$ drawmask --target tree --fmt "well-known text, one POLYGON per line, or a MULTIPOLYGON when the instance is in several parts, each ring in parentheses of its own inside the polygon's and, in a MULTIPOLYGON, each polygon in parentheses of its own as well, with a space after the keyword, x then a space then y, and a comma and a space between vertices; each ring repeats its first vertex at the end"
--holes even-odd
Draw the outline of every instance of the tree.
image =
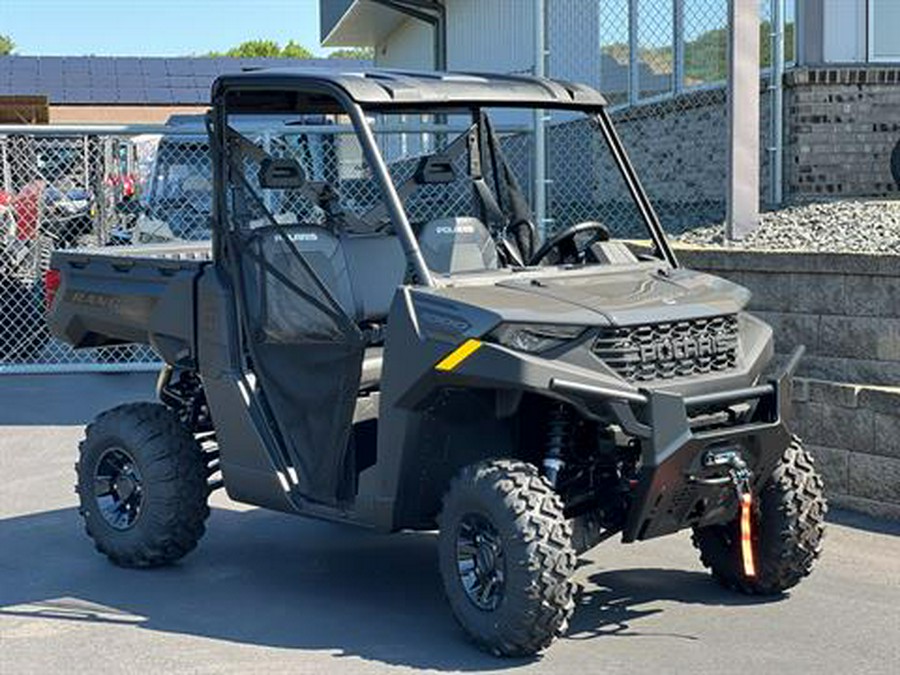
POLYGON ((278 58, 311 59, 315 57, 310 50, 292 40, 287 43, 282 48, 276 40, 257 39, 246 41, 224 52, 210 52, 205 56, 214 57, 255 58, 263 57, 278 58))
POLYGON ((329 53, 326 58, 333 59, 343 59, 367 61, 372 61, 374 58, 374 50, 369 47, 359 47, 355 48, 348 48, 338 49, 329 53))
POLYGON ((10 55, 14 53, 16 46, 14 42, 9 36, 0 34, 0 56, 10 55))
MULTIPOLYGON (((204 55, 210 57, 257 58, 279 58, 312 59, 318 58, 309 49, 293 40, 288 41, 283 47, 275 40, 267 39, 256 39, 246 41, 223 52, 210 52, 204 55)), ((366 47, 337 49, 329 54, 324 58, 371 61, 375 58, 373 49, 366 47)))

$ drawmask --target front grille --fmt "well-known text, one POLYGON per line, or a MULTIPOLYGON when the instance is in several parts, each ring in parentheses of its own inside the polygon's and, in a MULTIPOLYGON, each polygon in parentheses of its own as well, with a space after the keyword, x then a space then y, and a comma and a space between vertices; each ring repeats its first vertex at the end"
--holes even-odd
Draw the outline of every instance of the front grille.
POLYGON ((738 323, 737 314, 715 317, 644 325, 602 328, 593 345, 593 353, 627 380, 637 382, 684 377, 705 373, 727 371, 736 367, 738 354, 738 323))

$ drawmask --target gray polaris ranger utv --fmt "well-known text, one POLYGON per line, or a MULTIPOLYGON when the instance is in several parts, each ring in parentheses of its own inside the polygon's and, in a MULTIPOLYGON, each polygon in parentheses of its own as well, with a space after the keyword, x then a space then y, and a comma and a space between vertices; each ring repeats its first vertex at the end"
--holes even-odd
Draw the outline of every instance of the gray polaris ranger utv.
POLYGON ((61 251, 52 259, 59 278, 51 315, 53 334, 77 347, 148 342, 165 361, 158 388, 160 404, 128 404, 103 413, 87 429, 77 468, 81 512, 98 549, 119 565, 142 567, 170 563, 193 549, 204 531, 208 493, 222 484, 233 500, 385 531, 438 529, 439 564, 450 605, 461 626, 485 649, 503 655, 535 654, 565 630, 573 609, 575 555, 616 534, 631 543, 691 528, 703 562, 720 582, 744 593, 778 594, 807 576, 820 550, 825 504, 812 460, 789 429, 790 378, 800 350, 779 369, 771 368, 772 329, 744 311, 750 293, 735 284, 679 266, 596 91, 581 85, 526 77, 364 72, 332 74, 316 69, 245 72, 217 79, 208 123, 214 178, 212 247, 190 242, 92 252, 61 251), (530 126, 537 110, 554 114, 546 135, 551 235, 541 239, 524 186, 533 184, 530 126), (279 129, 314 113, 328 122, 279 135, 243 132, 242 116, 270 116, 279 129), (576 182, 587 187, 576 201, 563 201, 551 187, 576 182), (625 240, 650 240, 643 248, 625 240))

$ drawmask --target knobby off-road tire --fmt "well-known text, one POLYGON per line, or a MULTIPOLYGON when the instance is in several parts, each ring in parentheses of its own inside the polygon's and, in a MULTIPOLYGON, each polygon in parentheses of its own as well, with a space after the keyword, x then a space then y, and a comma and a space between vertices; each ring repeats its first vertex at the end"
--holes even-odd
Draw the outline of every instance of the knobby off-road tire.
POLYGON ((152 403, 135 403, 120 406, 101 414, 88 426, 84 440, 80 443, 80 457, 76 466, 78 495, 87 533, 94 541, 97 549, 116 564, 125 567, 153 567, 168 564, 182 557, 194 548, 205 531, 204 521, 209 516, 206 463, 200 447, 192 435, 165 406, 152 403), (118 476, 118 492, 110 491, 109 475, 118 476))
POLYGON ((815 469, 812 457, 795 436, 758 496, 752 526, 757 577, 748 578, 744 575, 741 556, 739 516, 727 524, 694 529, 693 542, 700 552, 701 561, 723 586, 748 594, 771 595, 778 594, 794 586, 810 573, 821 551, 821 543, 824 533, 824 517, 827 510, 822 481, 815 469))
POLYGON ((496 460, 474 464, 462 470, 449 487, 439 519, 439 563, 447 598, 457 621, 482 649, 499 656, 525 656, 537 653, 565 631, 574 608, 572 576, 577 560, 571 544, 571 525, 564 517, 561 499, 533 465, 514 460, 496 460), (480 529, 493 548, 486 556, 493 560, 502 578, 499 591, 485 601, 466 584, 474 579, 471 572, 466 578, 460 569, 468 569, 466 557, 475 530, 480 529))

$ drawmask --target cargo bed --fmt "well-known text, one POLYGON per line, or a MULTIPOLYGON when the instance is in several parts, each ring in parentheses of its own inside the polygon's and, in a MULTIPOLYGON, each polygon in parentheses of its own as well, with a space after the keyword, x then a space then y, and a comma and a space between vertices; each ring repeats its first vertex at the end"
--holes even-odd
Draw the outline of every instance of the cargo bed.
POLYGON ((50 290, 54 309, 49 315, 50 328, 54 336, 76 347, 93 347, 132 343, 149 344, 170 364, 187 364, 193 361, 195 354, 195 312, 196 282, 204 268, 211 261, 211 247, 208 241, 113 247, 101 252, 96 249, 56 251, 52 256, 51 267, 58 275, 58 287, 50 290))

